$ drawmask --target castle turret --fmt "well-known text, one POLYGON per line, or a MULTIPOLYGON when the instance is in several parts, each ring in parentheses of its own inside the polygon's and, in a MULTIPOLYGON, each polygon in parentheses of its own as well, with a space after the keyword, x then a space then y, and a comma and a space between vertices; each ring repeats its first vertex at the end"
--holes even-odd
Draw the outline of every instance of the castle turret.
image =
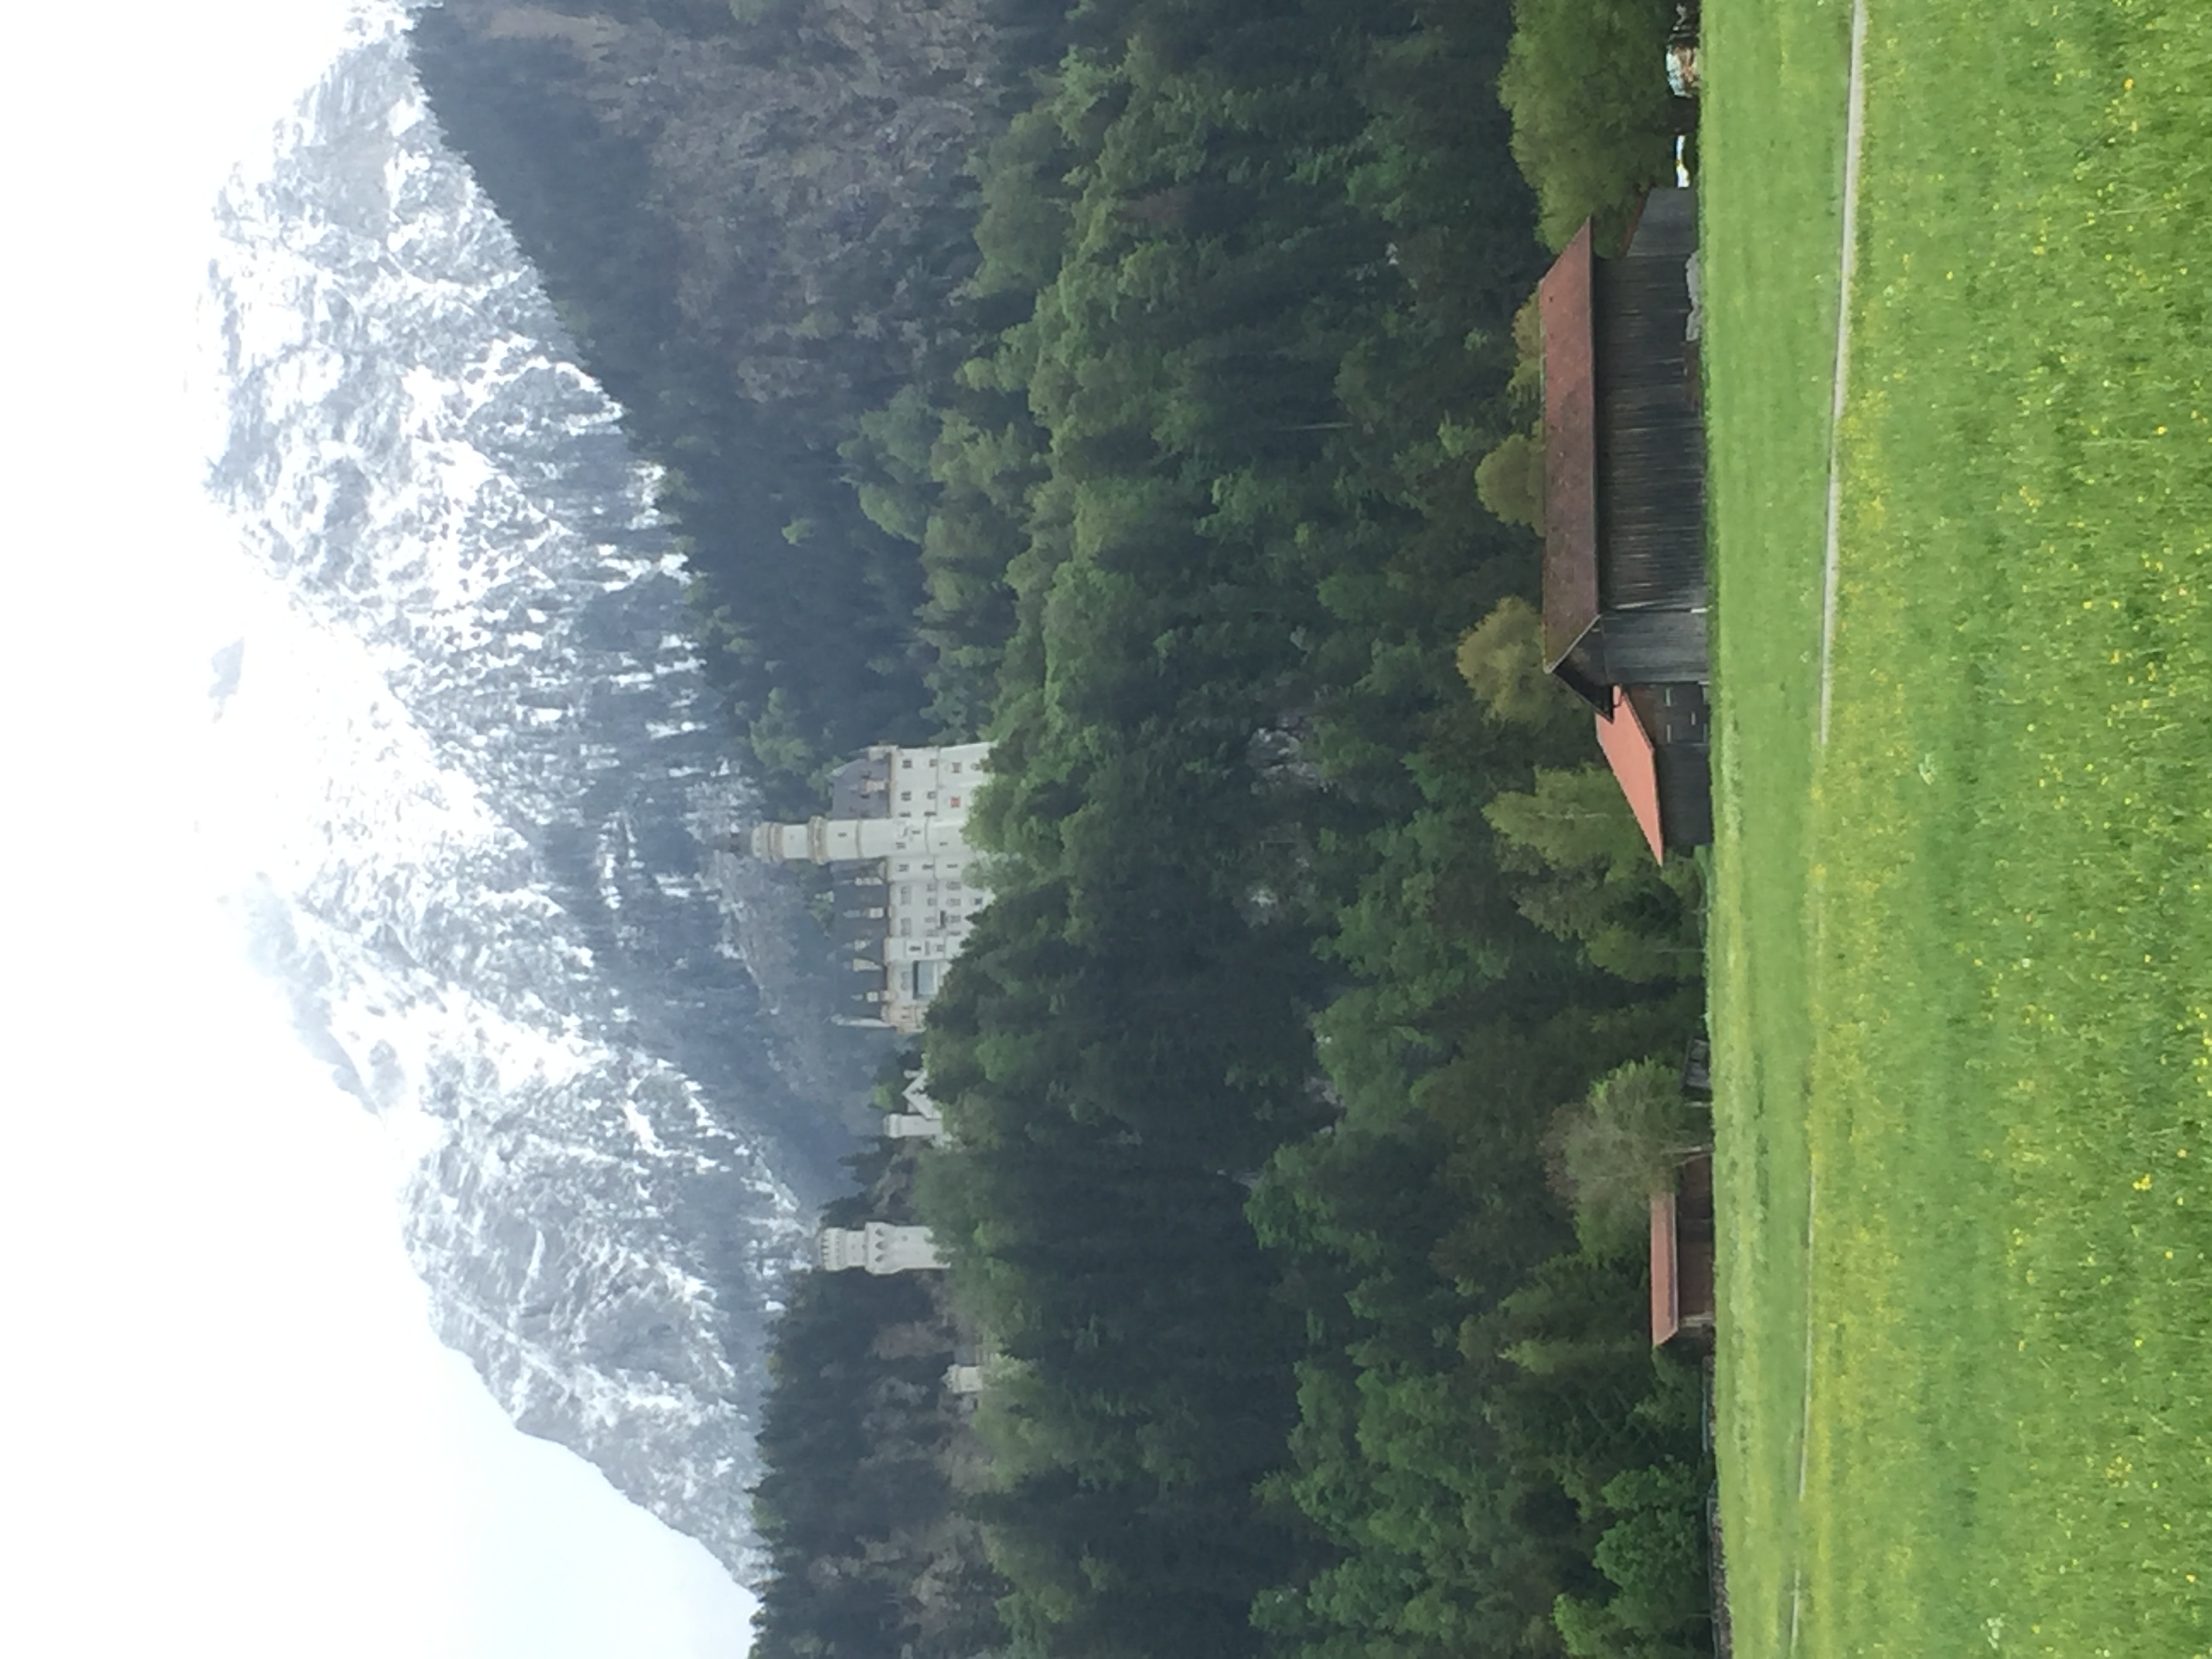
POLYGON ((964 814, 961 817, 866 818, 812 818, 804 824, 763 823, 752 830, 751 848, 755 856, 766 860, 822 864, 872 861, 903 857, 920 859, 957 858, 965 856, 964 814))
POLYGON ((901 1097, 904 1110, 886 1114, 883 1133, 893 1139, 918 1139, 935 1142, 946 1139, 947 1128, 943 1115, 927 1092, 927 1071, 918 1073, 907 1082, 901 1097))
POLYGON ((871 1274, 885 1275, 909 1271, 939 1269, 945 1266, 927 1228, 872 1221, 857 1229, 823 1228, 817 1236, 817 1264, 827 1272, 863 1268, 871 1274))

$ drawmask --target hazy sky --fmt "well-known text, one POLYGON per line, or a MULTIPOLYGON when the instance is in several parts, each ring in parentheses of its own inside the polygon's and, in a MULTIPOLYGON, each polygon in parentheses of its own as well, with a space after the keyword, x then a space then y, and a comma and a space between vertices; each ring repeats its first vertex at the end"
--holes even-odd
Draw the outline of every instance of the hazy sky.
POLYGON ((704 1553, 623 1502, 580 1459, 513 1431, 462 1360, 437 1346, 398 1241, 394 1146, 294 1045, 275 993, 247 974, 212 899, 237 863, 208 794, 237 773, 210 748, 209 654, 241 633, 264 639, 288 626, 198 488, 216 413, 196 368, 214 193, 346 37, 347 0, 133 1, 16 9, 9 19, 0 281, 0 455, 5 565, 0 568, 0 1651, 9 1655, 455 1656, 455 1659, 729 1659, 744 1650, 748 1601, 704 1553))

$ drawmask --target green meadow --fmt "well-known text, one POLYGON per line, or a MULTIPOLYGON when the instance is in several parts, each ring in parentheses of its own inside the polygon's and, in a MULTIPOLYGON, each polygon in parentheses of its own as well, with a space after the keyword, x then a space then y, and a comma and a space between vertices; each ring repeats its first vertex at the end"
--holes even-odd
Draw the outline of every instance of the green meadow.
POLYGON ((2212 1652, 2212 19, 2194 3, 1869 4, 1854 284, 1839 294, 1851 16, 1842 0, 1708 0, 1702 179, 1719 714, 1711 985, 1723 1237, 1719 1458, 1736 1650, 1746 1657, 2016 1653, 2159 1659, 2212 1652), (1824 574, 1838 303, 1850 311, 1832 636, 1824 642, 1824 574))

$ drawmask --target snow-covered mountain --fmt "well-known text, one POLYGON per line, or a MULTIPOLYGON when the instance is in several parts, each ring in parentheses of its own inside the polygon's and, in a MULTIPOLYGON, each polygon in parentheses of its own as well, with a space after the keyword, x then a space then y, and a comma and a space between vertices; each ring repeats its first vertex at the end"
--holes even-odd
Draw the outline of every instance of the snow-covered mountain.
POLYGON ((224 249, 211 274, 231 416, 213 486, 289 599, 283 638, 246 638, 217 663, 218 719, 289 723, 287 743, 313 763, 258 787, 255 876, 241 903, 258 951, 290 990, 301 1030, 352 1091, 419 1148, 404 1224, 445 1340, 468 1354, 518 1424, 584 1452, 630 1496, 739 1567, 751 1548, 745 1504, 767 1322, 850 1133, 838 1112, 864 1089, 871 1048, 828 1025, 833 988, 816 969, 795 896, 773 875, 720 850, 751 814, 684 630, 682 562, 651 512, 652 477, 626 449, 618 410, 570 360, 559 320, 486 199, 442 144, 413 78, 395 9, 301 105, 268 167, 234 185, 220 207, 224 249), (303 691, 255 707, 257 669, 303 691))

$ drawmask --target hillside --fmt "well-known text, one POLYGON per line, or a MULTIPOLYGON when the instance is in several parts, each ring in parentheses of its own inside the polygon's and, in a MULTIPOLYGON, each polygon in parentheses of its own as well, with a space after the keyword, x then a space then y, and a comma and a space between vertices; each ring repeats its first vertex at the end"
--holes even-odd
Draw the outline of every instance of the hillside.
POLYGON ((824 0, 752 8, 744 21, 719 0, 606 0, 556 5, 452 0, 417 21, 412 50, 438 119, 515 230, 593 372, 626 409, 633 437, 665 470, 659 504, 680 531, 697 580, 696 597, 733 722, 782 802, 802 803, 823 763, 871 739, 922 737, 926 659, 911 630, 921 590, 912 554, 861 514, 837 453, 861 413, 961 350, 963 312, 951 296, 975 264, 964 160, 994 122, 999 85, 1021 59, 1021 7, 971 0, 918 9, 888 0, 824 0))
MULTIPOLYGON (((1544 1165, 1555 1114, 1620 1065, 1680 1049, 1698 1017, 1697 871, 1653 866, 1576 713, 1534 665, 1534 538, 1482 505, 1474 465, 1529 422, 1515 318, 1547 260, 1497 86, 1515 26, 1505 5, 1139 3, 1079 5, 1039 33, 995 36, 1000 90, 971 106, 969 153, 914 175, 943 205, 876 248, 880 321, 849 327, 734 280, 680 361, 713 392, 640 417, 648 441, 714 461, 670 493, 690 532, 709 498, 757 512, 738 571, 820 573, 817 612, 743 590, 702 550, 711 626, 741 644, 765 616, 820 659, 736 653, 733 699, 754 747, 797 786, 837 725, 783 726, 878 627, 901 654, 867 658, 878 738, 933 721, 994 739, 994 776, 971 823, 994 858, 993 902, 933 1012, 926 1055, 957 1144, 923 1160, 915 1201, 951 1259, 951 1303, 1002 1355, 974 1428, 991 1455, 984 1489, 936 1496, 974 1524, 999 1584, 990 1642, 1004 1652, 1113 1655, 1691 1653, 1706 1638, 1696 1370, 1647 1346, 1639 1256, 1618 1237, 1580 1237, 1544 1165), (761 453, 653 422, 731 407, 747 444, 805 432, 817 488, 747 483, 761 453), (902 334, 898 304, 927 290, 945 302, 902 334)), ((855 49, 803 7, 687 36, 665 21, 479 25, 471 59, 537 63, 568 110, 624 109, 641 41, 730 65, 728 87, 800 100, 818 55, 855 49)), ((895 1599, 860 1619, 786 1582, 865 1545, 862 1534, 787 1560, 763 1653, 872 1655, 927 1610, 895 1599)), ((829 115, 793 106, 781 140, 747 150, 735 200, 767 210, 759 182, 836 168, 829 115)), ((683 210, 637 209, 682 172, 640 138, 600 193, 685 270, 683 210)), ((562 169, 535 158, 566 254, 586 340, 621 265, 551 206, 562 169)), ((1660 8, 1620 0, 1629 44, 1656 64, 1660 8)), ((796 185, 799 246, 832 246, 796 185)), ((660 326, 680 340, 684 289, 670 278, 660 326)), ((787 1332, 794 1357, 828 1340, 811 1315, 787 1332)), ((1664 131, 1638 131, 1635 166, 1666 152, 1664 131)), ((793 1488, 770 1479, 763 1517, 788 1513, 793 1488)))

